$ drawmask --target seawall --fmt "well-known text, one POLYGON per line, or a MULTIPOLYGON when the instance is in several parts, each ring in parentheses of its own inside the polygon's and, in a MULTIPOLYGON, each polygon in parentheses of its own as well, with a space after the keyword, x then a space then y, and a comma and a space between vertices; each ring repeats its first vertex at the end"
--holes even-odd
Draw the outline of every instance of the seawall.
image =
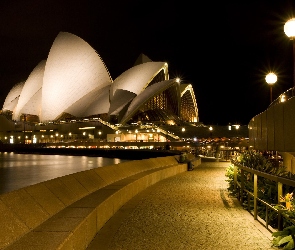
MULTIPOLYGON (((98 168, 80 172, 57 178, 27 187, 6 194, 0 195, 0 218, 1 222, 0 233, 0 249, 84 249, 87 247, 96 234, 103 226, 123 205, 137 194, 146 188, 160 181, 188 170, 188 164, 179 162, 179 155, 159 157, 141 160, 134 160, 115 165, 98 168)), ((196 167, 202 161, 189 154, 188 157, 196 167)))

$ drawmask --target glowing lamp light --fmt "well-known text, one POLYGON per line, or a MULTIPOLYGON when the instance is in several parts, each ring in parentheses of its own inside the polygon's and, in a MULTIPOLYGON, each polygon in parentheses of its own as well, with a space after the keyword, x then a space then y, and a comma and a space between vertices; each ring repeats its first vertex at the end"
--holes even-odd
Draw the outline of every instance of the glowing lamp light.
POLYGON ((265 78, 266 82, 269 84, 270 88, 270 101, 272 104, 272 86, 275 82, 276 84, 277 78, 276 74, 275 74, 271 72, 272 73, 267 74, 265 78))
POLYGON ((240 127, 240 125, 234 125, 237 131, 240 127))
POLYGON ((276 74, 272 73, 270 73, 266 75, 265 79, 268 84, 273 85, 275 82, 276 84, 277 78, 276 74))
POLYGON ((289 20, 285 23, 284 27, 284 31, 287 36, 292 40, 294 39, 295 35, 295 18, 293 18, 289 20))

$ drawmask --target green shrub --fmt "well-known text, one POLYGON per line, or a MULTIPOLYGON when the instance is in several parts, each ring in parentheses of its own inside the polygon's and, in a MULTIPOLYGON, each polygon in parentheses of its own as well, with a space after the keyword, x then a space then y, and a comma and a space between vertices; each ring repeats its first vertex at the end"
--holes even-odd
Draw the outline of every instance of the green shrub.
MULTIPOLYGON (((233 173, 234 165, 242 165, 249 168, 269 174, 279 176, 286 177, 290 177, 290 174, 287 172, 285 167, 274 163, 268 159, 265 158, 260 152, 253 150, 249 150, 240 154, 232 163, 226 170, 225 176, 227 177, 227 181, 229 185, 227 190, 233 195, 237 196, 237 190, 234 190, 234 175, 233 173)), ((257 194, 260 199, 270 204, 277 204, 278 198, 278 194, 277 183, 274 181, 260 177, 259 176, 257 184, 257 194)), ((253 193, 254 189, 254 174, 243 170, 244 174, 243 178, 244 180, 244 188, 249 191, 253 193)), ((243 192, 243 197, 244 203, 242 204, 245 209, 247 208, 253 209, 253 198, 251 197, 248 204, 248 197, 246 192, 243 192)), ((268 215, 269 223, 271 226, 276 227, 277 225, 276 214, 274 211, 270 211, 268 215)), ((258 216, 265 219, 266 215, 265 206, 258 202, 257 207, 258 216)), ((241 177, 241 172, 238 167, 237 178, 240 183, 241 177)), ((288 192, 291 187, 284 186, 284 192, 288 192)))

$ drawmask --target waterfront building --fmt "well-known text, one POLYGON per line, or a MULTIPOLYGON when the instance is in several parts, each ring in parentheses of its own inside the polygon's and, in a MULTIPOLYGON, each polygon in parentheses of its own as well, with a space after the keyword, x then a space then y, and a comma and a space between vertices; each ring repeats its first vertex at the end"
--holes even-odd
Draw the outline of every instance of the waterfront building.
MULTIPOLYGON (((56 147, 112 147, 112 143, 128 143, 139 142, 141 146, 130 144, 124 147, 134 148, 139 147, 149 148, 158 147, 165 148, 167 142, 185 142, 178 147, 186 147, 185 143, 190 142, 195 144, 206 140, 204 138, 212 137, 212 131, 199 121, 197 102, 192 85, 183 82, 178 78, 170 79, 167 62, 155 62, 142 53, 135 61, 134 66, 128 69, 113 80, 102 58, 88 43, 76 35, 66 32, 60 32, 54 41, 49 52, 46 60, 42 60, 32 71, 26 81, 16 83, 7 95, 0 116, 0 142, 7 144, 43 144, 56 147)), ((228 135, 218 133, 215 127, 214 135, 221 138, 228 135)), ((241 136, 231 133, 231 137, 247 137, 246 132, 241 136)))
MULTIPOLYGON (((65 138, 82 138, 86 139, 105 138, 107 133, 115 133, 121 127, 133 124, 142 125, 150 124, 157 125, 178 125, 184 122, 199 123, 196 98, 191 84, 181 82, 179 78, 169 79, 168 64, 165 62, 154 62, 145 55, 140 55, 132 68, 127 70, 113 80, 104 62, 97 52, 85 41, 76 35, 66 32, 60 32, 53 43, 46 60, 42 60, 33 70, 26 81, 15 84, 6 97, 1 113, 2 125, 0 129, 2 136, 11 137, 8 133, 19 132, 13 140, 28 143, 35 141, 44 142, 60 140, 61 135, 65 138)), ((157 140, 163 139, 160 134, 157 140)))

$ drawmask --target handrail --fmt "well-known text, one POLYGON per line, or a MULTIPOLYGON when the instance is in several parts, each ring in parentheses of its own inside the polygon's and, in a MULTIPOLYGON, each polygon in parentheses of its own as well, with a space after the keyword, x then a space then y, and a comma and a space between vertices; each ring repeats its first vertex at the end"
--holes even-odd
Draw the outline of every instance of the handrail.
POLYGON ((240 164, 233 161, 233 163, 236 167, 236 165, 240 168, 247 171, 257 175, 277 182, 281 182, 281 183, 286 185, 293 186, 295 187, 295 180, 293 180, 283 177, 275 175, 273 175, 260 171, 250 168, 240 164))
MULTIPOLYGON (((240 163, 235 161, 231 161, 234 167, 234 188, 236 191, 238 187, 238 185, 241 190, 241 195, 244 191, 251 195, 254 199, 254 212, 253 216, 256 221, 257 219, 257 201, 261 202, 275 211, 278 212, 278 230, 282 230, 281 215, 281 211, 278 210, 271 205, 264 201, 258 198, 257 194, 258 192, 258 176, 274 181, 277 183, 278 195, 278 205, 280 202, 280 197, 282 196, 283 190, 283 185, 287 185, 290 186, 295 187, 295 180, 292 180, 284 177, 273 175, 256 170, 243 165, 240 163), (254 174, 253 193, 247 190, 243 190, 245 189, 244 180, 243 175, 244 177, 244 171, 254 174), (237 168, 241 168, 241 180, 239 184, 238 179, 237 177, 238 173, 237 168)), ((242 194, 240 202, 243 203, 243 196, 242 194)), ((266 220, 266 228, 268 224, 266 220)))

